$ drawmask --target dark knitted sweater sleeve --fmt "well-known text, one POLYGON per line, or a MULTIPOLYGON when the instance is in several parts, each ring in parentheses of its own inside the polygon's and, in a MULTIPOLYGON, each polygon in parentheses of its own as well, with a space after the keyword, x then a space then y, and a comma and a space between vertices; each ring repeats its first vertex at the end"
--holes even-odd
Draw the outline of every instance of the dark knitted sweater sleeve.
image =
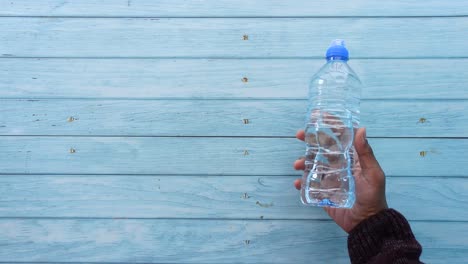
POLYGON ((400 213, 392 209, 387 209, 359 223, 349 234, 348 239, 348 249, 350 258, 352 264, 364 263, 387 264, 393 263, 402 264, 410 264, 423 263, 419 261, 422 250, 421 245, 417 242, 408 222, 400 213))

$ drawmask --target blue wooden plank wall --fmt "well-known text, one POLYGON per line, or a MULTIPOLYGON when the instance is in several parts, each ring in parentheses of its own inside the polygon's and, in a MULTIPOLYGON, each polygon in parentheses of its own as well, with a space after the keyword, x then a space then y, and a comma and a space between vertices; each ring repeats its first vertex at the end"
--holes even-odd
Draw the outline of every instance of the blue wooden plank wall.
POLYGON ((303 207, 291 183, 300 174, 292 169, 292 162, 303 153, 303 145, 294 139, 295 131, 303 126, 308 80, 323 62, 323 52, 334 37, 347 39, 353 58, 350 63, 365 83, 362 105, 362 118, 378 157, 387 174, 389 204, 406 214, 424 248, 423 260, 429 263, 465 263, 468 258, 468 179, 466 154, 468 150, 468 47, 468 2, 463 0, 393 1, 361 0, 340 2, 295 0, 203 0, 105 0, 101 1, 27 0, 0 0, 0 263, 348 263, 345 234, 320 209, 303 207))

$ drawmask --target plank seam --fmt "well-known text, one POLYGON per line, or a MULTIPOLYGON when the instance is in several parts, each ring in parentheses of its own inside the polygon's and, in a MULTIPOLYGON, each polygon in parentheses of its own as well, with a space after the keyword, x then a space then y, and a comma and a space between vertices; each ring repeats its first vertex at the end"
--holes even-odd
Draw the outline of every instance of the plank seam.
MULTIPOLYGON (((181 136, 177 135, 97 135, 99 134, 93 135, 46 135, 28 134, 24 135, 6 134, 2 134, 0 137, 39 137, 48 138, 52 137, 63 138, 67 138, 71 137, 78 138, 213 138, 217 138, 226 139, 224 138, 241 139, 295 139, 295 136, 221 136, 185 135, 181 136)), ((463 136, 453 137, 426 137, 422 136, 420 137, 416 136, 412 137, 405 136, 401 137, 396 136, 394 137, 384 136, 386 137, 374 137, 370 136, 367 138, 374 139, 430 139, 437 140, 441 139, 460 140, 464 140, 468 139, 468 137, 463 136)))
POLYGON ((82 15, 16 15, 0 14, 0 18, 40 18, 49 19, 53 18, 60 19, 403 19, 401 18, 410 19, 416 19, 425 18, 429 19, 434 18, 464 18, 468 17, 468 14, 458 15, 399 15, 401 16, 393 15, 388 16, 382 15, 365 15, 343 16, 272 16, 185 16, 123 16, 96 16, 88 15, 90 16, 82 15))
MULTIPOLYGON (((194 264, 192 263, 184 263, 164 262, 87 262, 49 262, 51 261, 44 262, 38 261, 40 262, 34 261, 20 261, 22 262, 14 261, 9 261, 5 262, 0 260, 0 264, 6 263, 7 264, 194 264)), ((210 263, 197 263, 200 264, 212 264, 210 263)))
MULTIPOLYGON (((285 174, 280 175, 262 174, 254 174, 256 175, 248 174, 189 174, 172 174, 168 173, 160 174, 137 174, 125 173, 121 174, 117 173, 108 174, 88 173, 79 173, 75 174, 71 173, 0 173, 0 178, 3 176, 17 176, 21 177, 34 176, 71 176, 94 177, 126 177, 130 176, 139 177, 173 177, 177 176, 200 177, 301 177, 300 173, 296 174, 289 175, 285 174)), ((464 176, 457 175, 455 176, 428 176, 406 175, 405 176, 399 175, 386 175, 386 178, 427 178, 434 179, 432 178, 441 179, 468 179, 468 175, 464 176)))
MULTIPOLYGON (((266 98, 264 97, 260 98, 238 97, 234 98, 212 97, 206 97, 208 98, 200 97, 139 97, 131 98, 125 97, 121 98, 117 97, 102 97, 104 98, 96 97, 0 97, 0 100, 10 100, 27 101, 32 102, 44 100, 73 100, 78 101, 82 100, 95 101, 108 101, 112 100, 119 101, 160 101, 164 100, 171 101, 196 101, 194 100, 207 101, 213 100, 222 101, 282 101, 282 100, 289 101, 308 101, 304 98, 266 98)), ((462 99, 458 98, 453 100, 459 100, 463 101, 467 99, 462 99)), ((433 100, 431 99, 414 99, 417 100, 433 100)), ((438 101, 440 100, 434 99, 438 101)))
MULTIPOLYGON (((87 262, 49 262, 51 261, 44 262, 38 261, 40 262, 34 261, 24 261, 20 262, 16 261, 9 261, 5 262, 0 260, 0 264, 4 264, 2 263, 9 264, 194 264, 190 262, 189 263, 185 263, 165 262, 87 262)), ((211 263, 202 263, 198 262, 198 264, 213 264, 211 263)))
MULTIPOLYGON (((70 59, 133 59, 144 60, 153 59, 170 60, 174 59, 197 60, 201 59, 210 60, 281 60, 324 60, 324 57, 320 56, 278 56, 260 57, 248 56, 244 57, 238 56, 155 56, 151 57, 145 56, 84 56, 18 56, 10 54, 0 54, 0 59, 63 59, 67 60, 70 59)), ((383 57, 361 57, 355 56, 352 60, 426 60, 449 59, 468 59, 468 56, 425 56, 383 57)))
MULTIPOLYGON (((5 220, 54 220, 61 221, 76 220, 85 221, 108 220, 114 220, 131 221, 135 220, 148 221, 170 220, 207 221, 252 221, 256 222, 281 221, 289 222, 292 221, 299 222, 303 221, 312 222, 335 222, 330 218, 319 218, 315 219, 303 218, 262 218, 264 219, 256 218, 201 218, 203 217, 194 218, 186 217, 188 218, 172 217, 45 217, 41 216, 21 217, 16 217, 12 216, 10 217, 0 217, 0 221, 5 220)), ((468 223, 468 221, 460 220, 446 220, 424 219, 420 220, 409 220, 410 223, 414 222, 425 223, 468 223)))

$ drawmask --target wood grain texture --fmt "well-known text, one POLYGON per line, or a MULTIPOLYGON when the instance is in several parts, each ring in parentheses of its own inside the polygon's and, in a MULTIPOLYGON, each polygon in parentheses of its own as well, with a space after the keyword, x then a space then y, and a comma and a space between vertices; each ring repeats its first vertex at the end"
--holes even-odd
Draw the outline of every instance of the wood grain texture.
POLYGON ((202 19, 190 18, 184 19, 158 18, 110 18, 106 19, 98 18, 19 18, 8 17, 0 19, 0 54, 4 57, 219 57, 247 58, 258 57, 264 58, 281 57, 322 57, 330 41, 338 36, 346 40, 353 58, 447 57, 468 57, 468 50, 465 46, 465 34, 468 30, 468 17, 434 18, 341 18, 319 19, 295 18, 271 19, 267 18, 223 19, 212 18, 202 19), (248 40, 243 40, 243 35, 249 35, 248 40), (442 37, 445 41, 433 41, 442 37), (330 30, 312 30, 325 28, 330 30))
POLYGON ((253 2, 246 0, 228 1, 230 0, 182 1, 160 0, 156 1, 146 0, 103 0, 99 1, 85 0, 76 1, 48 0, 39 2, 31 0, 0 0, 1 9, 0 15, 7 16, 128 16, 186 17, 209 16, 221 17, 226 16, 246 17, 253 16, 267 17, 274 16, 409 16, 468 15, 468 4, 461 0, 453 0, 445 2, 433 0, 423 2, 398 0, 389 2, 384 2, 376 0, 340 1, 338 9, 335 5, 330 5, 329 1, 321 0, 316 1, 296 0, 283 1, 279 0, 257 0, 253 2))
MULTIPOLYGON (((330 219, 321 208, 305 207, 299 202, 299 195, 292 185, 295 176, 199 176, 195 175, 177 176, 139 176, 119 175, 115 176, 79 175, 51 175, 35 176, 3 175, 0 178, 0 217, 59 217, 140 218, 154 218, 263 219, 330 219)), ((468 179, 463 178, 399 177, 388 177, 387 182, 387 198, 391 207, 398 208, 409 220, 465 221, 468 217, 468 179)))
MULTIPOLYGON (((260 138, 162 137, 63 137, 3 136, 0 145, 3 153, 0 157, 0 166, 4 174, 12 173, 79 174, 168 174, 259 175, 298 175, 291 163, 304 153, 304 144, 293 138, 260 138)), ((387 174, 395 176, 466 176, 466 159, 464 155, 468 150, 468 140, 464 139, 370 139, 377 157, 387 174)))
MULTIPOLYGON (((267 60, 249 59, 71 59, 22 59, 8 58, 0 61, 0 98, 152 98, 254 98, 303 99, 307 97, 308 83, 314 73, 326 62, 322 59, 271 59, 267 60), (248 82, 242 81, 245 76, 248 82)), ((361 97, 368 99, 468 99, 468 75, 464 73, 468 66, 468 59, 405 59, 367 60, 351 59, 350 64, 360 77, 364 85, 361 97)))
MULTIPOLYGON (((294 221, 281 221, 259 220, 250 221, 234 220, 229 221, 211 220, 130 220, 120 219, 98 220, 72 220, 0 219, 0 227, 4 234, 0 239, 2 246, 0 257, 3 262, 20 261, 50 262, 67 260, 67 262, 118 262, 147 263, 305 263, 312 259, 319 263, 349 263, 346 248, 346 235, 333 222, 304 220, 294 221), (310 250, 321 248, 328 250, 310 250)), ((424 249, 422 260, 431 263, 460 263, 460 257, 467 246, 468 224, 463 222, 454 223, 432 222, 413 222, 412 226, 424 249), (447 254, 448 250, 454 254, 447 254)))
MULTIPOLYGON (((152 136, 271 136, 293 137, 298 129, 304 127, 307 105, 307 100, 0 100, 0 135, 51 135, 152 136)), ((364 100, 361 107, 362 117, 362 125, 368 127, 370 137, 467 137, 468 118, 465 114, 468 110, 468 100, 424 101, 364 100)))
POLYGON ((413 230, 424 248, 423 261, 430 263, 465 263, 468 244, 467 176, 466 172, 468 89, 466 34, 468 30, 468 3, 464 1, 391 1, 363 0, 344 2, 337 8, 322 0, 197 1, 103 0, 62 1, 0 0, 0 262, 73 263, 348 263, 345 234, 320 209, 303 207, 291 182, 301 174, 292 169, 292 162, 304 153, 304 145, 291 137, 303 124, 309 78, 325 62, 321 59, 329 41, 337 37, 346 39, 351 52, 351 64, 365 84, 362 121, 369 129, 370 142, 387 175, 387 195, 390 206, 398 209, 412 221, 413 230))

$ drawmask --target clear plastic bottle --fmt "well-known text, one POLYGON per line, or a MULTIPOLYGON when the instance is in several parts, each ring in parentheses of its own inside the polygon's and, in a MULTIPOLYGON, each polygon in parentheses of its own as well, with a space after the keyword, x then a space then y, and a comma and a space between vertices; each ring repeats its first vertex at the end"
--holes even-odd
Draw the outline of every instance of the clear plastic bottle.
POLYGON ((361 88, 360 80, 347 63, 349 56, 343 40, 335 40, 328 49, 326 55, 327 62, 311 80, 309 91, 309 106, 305 131, 306 152, 305 171, 302 179, 301 196, 302 203, 309 205, 343 208, 351 208, 355 200, 353 169, 355 158, 355 153, 353 145, 354 133, 359 124, 359 111, 361 88))

